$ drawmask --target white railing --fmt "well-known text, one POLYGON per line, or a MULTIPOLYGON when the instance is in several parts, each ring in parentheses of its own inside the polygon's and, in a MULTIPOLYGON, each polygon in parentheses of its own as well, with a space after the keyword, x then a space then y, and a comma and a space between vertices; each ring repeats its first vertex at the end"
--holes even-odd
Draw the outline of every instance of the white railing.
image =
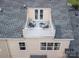
POLYGON ((51 26, 49 21, 37 20, 33 21, 27 21, 27 23, 26 27, 29 28, 49 28, 51 26))

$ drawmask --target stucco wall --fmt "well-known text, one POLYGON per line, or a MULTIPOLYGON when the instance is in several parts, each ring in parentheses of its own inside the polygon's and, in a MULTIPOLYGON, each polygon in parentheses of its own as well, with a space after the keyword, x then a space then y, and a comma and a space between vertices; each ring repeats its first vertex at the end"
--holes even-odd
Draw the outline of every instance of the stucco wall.
POLYGON ((53 57, 51 58, 58 57, 65 57, 65 56, 64 52, 66 51, 64 51, 66 47, 67 49, 69 46, 70 40, 65 40, 67 39, 63 40, 65 39, 61 40, 63 39, 56 39, 54 40, 50 38, 42 38, 40 39, 33 39, 19 40, 9 40, 8 43, 11 54, 12 57, 30 57, 30 55, 47 55, 48 59, 49 58, 53 57), (55 42, 59 43, 57 42, 61 43, 61 45, 60 50, 52 50, 48 51, 50 50, 44 51, 45 50, 40 50, 40 42, 50 42, 57 43, 55 42), (20 42, 25 42, 26 46, 26 50, 22 51, 23 50, 20 50, 18 42, 19 43, 20 42))

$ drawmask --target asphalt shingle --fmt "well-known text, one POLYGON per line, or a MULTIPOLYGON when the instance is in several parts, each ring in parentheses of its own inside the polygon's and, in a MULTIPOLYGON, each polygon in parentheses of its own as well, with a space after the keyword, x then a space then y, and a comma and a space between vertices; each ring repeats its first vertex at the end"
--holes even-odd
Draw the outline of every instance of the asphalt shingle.
POLYGON ((61 1, 57 0, 0 0, 1 2, 0 7, 3 8, 4 11, 1 13, 0 14, 0 37, 3 38, 3 37, 8 38, 6 37, 10 38, 8 37, 12 38, 11 37, 13 38, 18 37, 16 38, 21 37, 22 31, 22 30, 24 27, 26 19, 26 12, 25 14, 26 9, 23 8, 23 6, 24 4, 29 7, 45 7, 43 8, 47 7, 51 7, 52 8, 52 12, 53 22, 55 26, 57 31, 56 30, 56 34, 55 38, 73 38, 72 31, 72 29, 69 21, 71 20, 69 18, 68 15, 67 5, 66 4, 67 0, 59 0, 61 1), (59 35, 60 34, 62 35, 59 35))

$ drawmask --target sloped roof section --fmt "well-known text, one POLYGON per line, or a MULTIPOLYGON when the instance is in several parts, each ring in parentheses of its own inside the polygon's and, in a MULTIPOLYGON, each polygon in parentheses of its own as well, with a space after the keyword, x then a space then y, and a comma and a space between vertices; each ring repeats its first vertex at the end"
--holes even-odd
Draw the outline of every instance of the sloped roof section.
POLYGON ((22 30, 24 27, 26 19, 26 8, 23 8, 25 4, 27 8, 28 7, 42 7, 40 8, 44 7, 43 8, 51 7, 52 9, 52 16, 53 20, 52 18, 54 24, 56 28, 56 33, 55 38, 73 38, 72 31, 72 30, 69 20, 70 22, 68 15, 67 7, 66 4, 67 0, 59 0, 61 1, 57 0, 0 0, 0 8, 4 9, 3 10, 3 12, 0 12, 0 38, 17 38, 21 37, 22 33, 22 30))

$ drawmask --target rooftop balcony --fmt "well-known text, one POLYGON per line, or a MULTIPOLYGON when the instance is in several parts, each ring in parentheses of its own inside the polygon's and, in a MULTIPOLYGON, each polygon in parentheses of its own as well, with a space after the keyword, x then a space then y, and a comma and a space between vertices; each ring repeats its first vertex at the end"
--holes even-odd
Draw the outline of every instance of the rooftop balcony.
POLYGON ((52 23, 48 21, 39 20, 41 21, 36 20, 34 21, 27 21, 27 23, 24 29, 23 30, 23 36, 27 38, 31 38, 36 37, 34 38, 41 37, 48 37, 49 36, 54 37, 55 35, 55 29, 52 23))

